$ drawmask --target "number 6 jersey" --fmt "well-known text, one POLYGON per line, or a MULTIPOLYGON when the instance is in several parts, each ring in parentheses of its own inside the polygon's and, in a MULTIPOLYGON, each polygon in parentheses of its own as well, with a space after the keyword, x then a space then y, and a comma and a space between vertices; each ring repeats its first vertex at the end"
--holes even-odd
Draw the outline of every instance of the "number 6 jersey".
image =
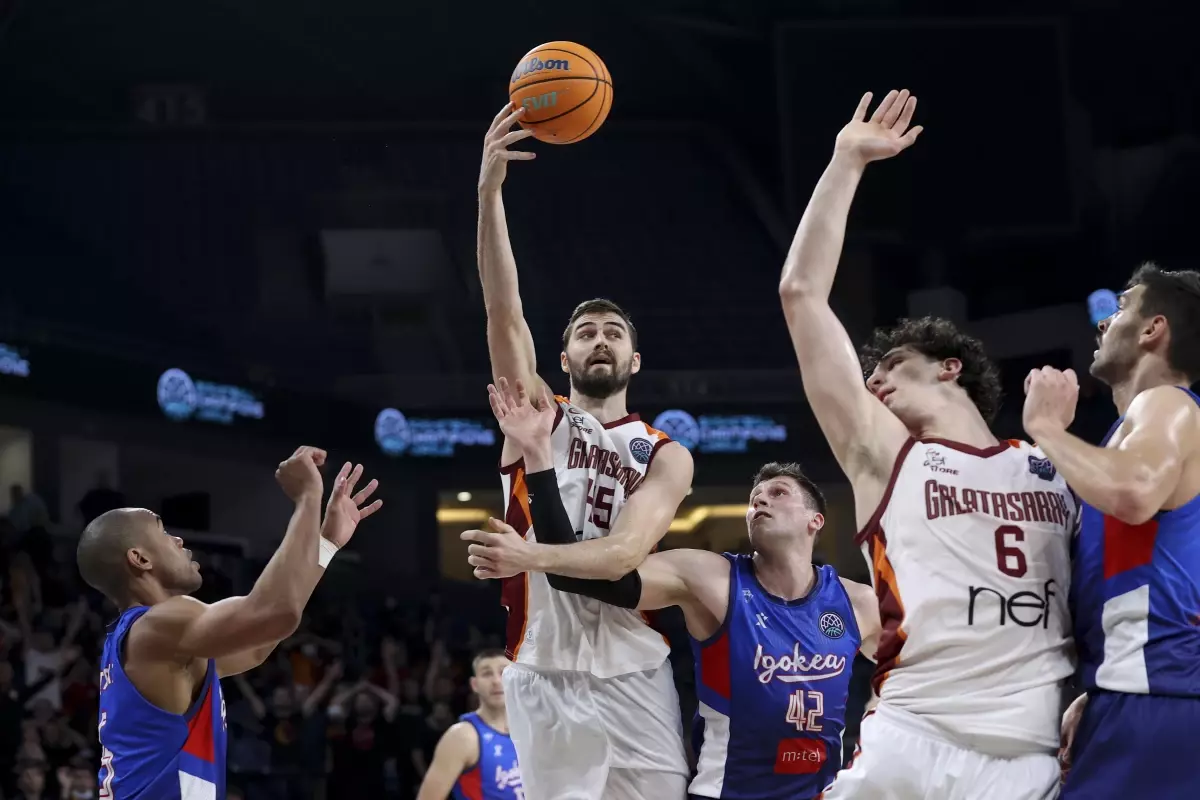
POLYGON ((1078 519, 1077 501, 1042 451, 1023 442, 1007 441, 983 450, 939 439, 910 440, 902 447, 880 506, 856 539, 868 560, 880 608, 882 630, 873 685, 883 704, 910 714, 956 745, 1001 758, 1058 750, 1061 686, 1074 672, 1067 601, 1070 575, 1069 543, 1078 519))
MULTIPOLYGON (((664 639, 651 628, 641 614, 578 595, 555 591, 542 573, 522 573, 504 581, 501 601, 508 611, 506 651, 512 661, 538 668, 584 671, 603 679, 657 668, 665 662, 670 651, 664 639)), ((672 439, 641 421, 635 413, 604 425, 564 397, 556 396, 558 410, 551 438, 556 474, 562 501, 579 540, 606 537, 626 501, 647 474, 659 449, 672 439)), ((500 468, 506 500, 505 521, 524 537, 535 537, 528 504, 538 501, 528 495, 523 460, 500 468)))

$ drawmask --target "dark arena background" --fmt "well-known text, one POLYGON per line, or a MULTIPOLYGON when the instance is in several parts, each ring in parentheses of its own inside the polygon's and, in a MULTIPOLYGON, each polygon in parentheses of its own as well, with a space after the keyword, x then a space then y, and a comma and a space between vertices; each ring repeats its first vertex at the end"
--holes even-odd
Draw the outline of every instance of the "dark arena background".
MULTIPOLYGON (((470 706, 469 655, 501 640, 505 621, 496 584, 473 580, 458 533, 500 513, 499 433, 485 398, 490 376, 475 252, 476 192, 483 138, 520 56, 542 41, 573 40, 598 52, 613 75, 614 105, 602 129, 571 147, 525 142, 538 159, 511 164, 504 192, 526 315, 543 365, 557 365, 561 331, 576 301, 602 295, 622 304, 637 325, 645 370, 632 381, 629 405, 651 423, 669 413, 695 456, 695 483, 662 546, 744 550, 749 479, 764 460, 800 461, 827 492, 831 513, 817 555, 850 579, 870 580, 855 545, 852 496, 805 402, 776 287, 801 210, 860 94, 907 87, 920 97, 921 141, 900 158, 873 166, 856 199, 833 302, 855 341, 901 316, 947 315, 981 338, 1002 367, 1006 397, 996 434, 1021 438, 1022 378, 1035 365, 1072 366, 1084 376, 1075 432, 1096 442, 1116 416, 1107 391, 1086 375, 1095 341, 1086 298, 1097 289, 1118 289, 1141 260, 1195 270, 1195 213, 1200 204, 1200 63, 1181 3, 1107 1, 974 3, 886 0, 612 0, 598 4, 272 0, 194 3, 0 0, 0 643, 0 787, 5 798, 95 798, 98 648, 113 611, 80 582, 73 552, 84 523, 109 507, 150 507, 200 555, 206 601, 247 590, 278 543, 290 512, 272 471, 299 444, 315 444, 379 477, 386 505, 328 570, 300 630, 261 668, 227 681, 230 798, 323 798, 368 772, 384 776, 388 798, 413 798, 440 733, 470 706), (347 732, 357 712, 374 704, 388 721, 347 732)), ((687 726, 696 708, 691 657, 680 618, 665 616, 687 726)), ((844 746, 852 750, 871 666, 859 657, 844 746)), ((543 370, 557 393, 568 389, 557 368, 543 370)))

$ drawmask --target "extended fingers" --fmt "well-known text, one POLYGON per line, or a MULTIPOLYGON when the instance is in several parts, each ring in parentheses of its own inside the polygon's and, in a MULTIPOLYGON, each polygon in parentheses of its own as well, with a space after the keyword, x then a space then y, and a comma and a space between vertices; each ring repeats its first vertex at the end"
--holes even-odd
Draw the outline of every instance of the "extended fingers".
POLYGON ((898 90, 891 90, 885 97, 870 118, 870 122, 881 125, 885 117, 891 110, 899 94, 898 90))
POLYGON ((378 487, 378 480, 372 479, 364 488, 354 495, 352 499, 356 507, 360 506, 368 500, 378 487))
POLYGON ((900 90, 899 92, 888 96, 891 98, 891 102, 881 121, 882 126, 887 129, 893 128, 902 115, 903 111, 909 100, 909 94, 908 90, 900 90))
POLYGON ((873 93, 868 91, 862 97, 852 118, 853 121, 865 121, 868 109, 873 98, 873 93))
POLYGON ((911 123, 917 103, 917 98, 914 96, 909 96, 906 100, 895 123, 892 127, 894 133, 901 135, 905 133, 911 123))

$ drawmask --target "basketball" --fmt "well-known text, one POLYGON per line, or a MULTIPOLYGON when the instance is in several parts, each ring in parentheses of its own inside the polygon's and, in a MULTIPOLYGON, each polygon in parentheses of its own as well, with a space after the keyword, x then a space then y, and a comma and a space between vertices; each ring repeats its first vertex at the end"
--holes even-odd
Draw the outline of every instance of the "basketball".
POLYGON ((558 41, 537 46, 522 57, 511 77, 509 95, 514 107, 526 109, 524 118, 520 120, 521 127, 531 130, 538 140, 555 144, 566 144, 581 141, 597 131, 608 115, 613 99, 612 79, 605 65, 596 54, 584 46, 570 42, 558 41))

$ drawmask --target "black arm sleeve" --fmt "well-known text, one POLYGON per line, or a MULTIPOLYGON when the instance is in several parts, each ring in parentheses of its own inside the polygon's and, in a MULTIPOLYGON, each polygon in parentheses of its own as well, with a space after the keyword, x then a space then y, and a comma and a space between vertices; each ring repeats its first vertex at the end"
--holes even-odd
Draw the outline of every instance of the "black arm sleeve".
MULTIPOLYGON (((555 470, 551 469, 525 475, 529 492, 531 517, 537 540, 541 543, 558 545, 575 543, 577 539, 559 492, 555 470)), ((596 579, 583 579, 547 574, 549 585, 557 590, 590 597, 615 606, 632 609, 636 608, 641 598, 641 576, 635 569, 615 581, 596 579)))

